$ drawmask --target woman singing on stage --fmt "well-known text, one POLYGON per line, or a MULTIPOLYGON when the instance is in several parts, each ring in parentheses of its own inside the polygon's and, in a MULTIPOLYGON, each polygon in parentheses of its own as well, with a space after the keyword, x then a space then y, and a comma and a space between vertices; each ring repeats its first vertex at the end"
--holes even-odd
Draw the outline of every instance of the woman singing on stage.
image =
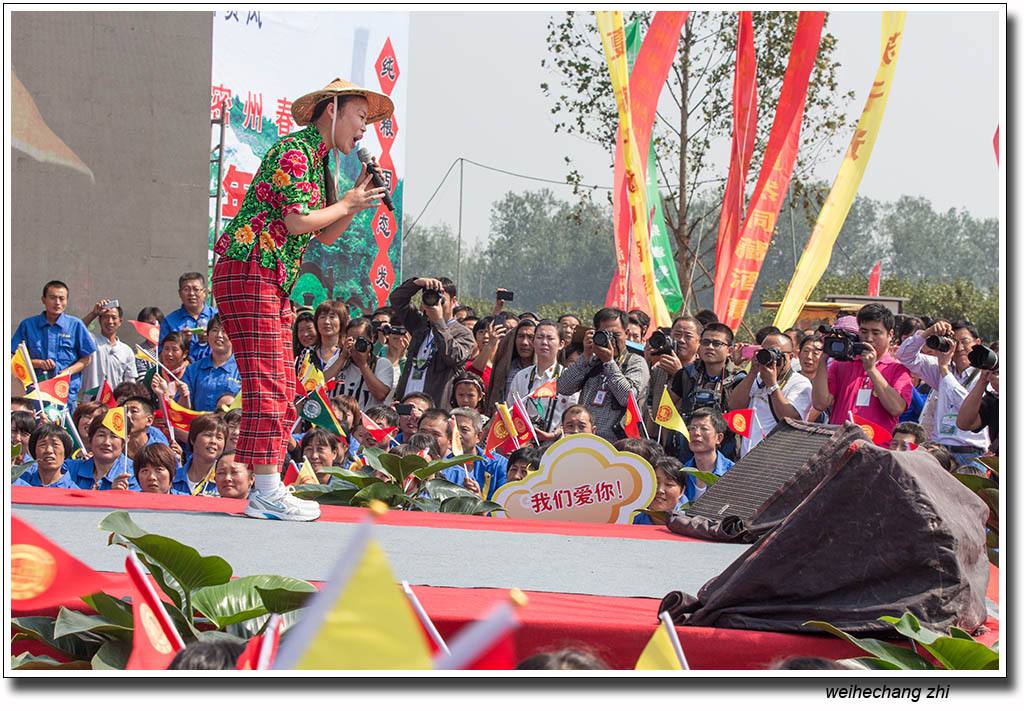
MULTIPOLYGON (((280 476, 292 423, 296 416, 293 400, 292 315, 288 296, 297 279, 304 250, 313 237, 330 246, 345 230, 359 211, 378 206, 385 190, 373 186, 365 165, 353 188, 339 198, 326 160, 331 149, 348 155, 363 136, 368 124, 390 117, 394 106, 388 96, 336 79, 321 90, 304 95, 291 104, 296 124, 307 127, 280 139, 267 152, 236 215, 214 245, 217 258, 212 277, 212 291, 239 368, 243 395, 243 410, 235 461, 242 463, 255 474, 255 483, 244 513, 249 517, 309 522, 320 516, 319 504, 290 496, 280 476)), ((335 153, 335 170, 341 164, 335 153)))

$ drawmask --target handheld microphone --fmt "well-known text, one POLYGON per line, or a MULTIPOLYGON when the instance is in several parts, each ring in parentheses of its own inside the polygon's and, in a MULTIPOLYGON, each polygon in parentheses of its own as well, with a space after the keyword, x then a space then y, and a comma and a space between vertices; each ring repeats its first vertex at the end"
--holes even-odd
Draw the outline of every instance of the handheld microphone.
POLYGON ((360 147, 357 152, 358 158, 367 166, 367 170, 372 180, 374 186, 380 188, 385 188, 382 200, 386 208, 393 213, 394 211, 394 205, 391 196, 387 190, 387 186, 383 178, 380 173, 372 162, 372 157, 369 152, 365 147, 360 147))

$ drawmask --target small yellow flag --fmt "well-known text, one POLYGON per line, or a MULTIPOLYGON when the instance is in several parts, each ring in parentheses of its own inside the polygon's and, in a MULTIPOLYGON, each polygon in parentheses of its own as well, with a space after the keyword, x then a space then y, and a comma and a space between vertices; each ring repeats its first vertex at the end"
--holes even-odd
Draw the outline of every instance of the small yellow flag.
POLYGON ((296 485, 315 484, 319 484, 320 482, 313 468, 308 459, 304 458, 295 482, 296 485))
POLYGON ((125 412, 124 407, 116 407, 108 410, 105 414, 102 421, 102 425, 111 431, 117 436, 122 439, 127 439, 127 429, 125 412))
POLYGON ((26 389, 33 385, 32 370, 32 366, 25 353, 25 348, 23 343, 20 344, 12 357, 12 372, 23 384, 26 389))
POLYGON ((158 361, 154 358, 153 354, 150 353, 138 345, 135 346, 136 357, 139 359, 154 365, 159 365, 158 361))
POLYGON ((384 552, 376 541, 369 540, 360 561, 324 619, 321 626, 293 668, 302 669, 358 670, 371 669, 431 669, 432 663, 426 639, 409 603, 393 576, 384 552))
POLYGON ((233 410, 242 408, 242 394, 241 389, 230 404, 228 403, 221 406, 221 409, 226 412, 229 412, 233 410))
POLYGON ((450 446, 453 456, 460 456, 465 452, 461 435, 456 418, 453 415, 450 419, 450 424, 452 431, 451 442, 450 446))
POLYGON ((655 422, 664 427, 680 432, 689 441, 690 438, 687 426, 679 413, 670 397, 667 387, 663 392, 655 418, 655 422))
POLYGON ((668 634, 663 624, 659 624, 657 629, 648 642, 638 659, 635 666, 635 670, 682 670, 668 634))
POLYGON ((302 374, 301 379, 304 389, 309 392, 313 391, 320 387, 325 385, 325 379, 323 373, 313 363, 308 363, 302 374))

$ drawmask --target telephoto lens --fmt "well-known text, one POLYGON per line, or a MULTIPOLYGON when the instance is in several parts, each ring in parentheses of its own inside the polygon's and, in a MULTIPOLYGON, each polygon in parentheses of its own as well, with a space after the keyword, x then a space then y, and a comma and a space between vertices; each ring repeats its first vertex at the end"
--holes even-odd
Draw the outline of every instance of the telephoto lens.
POLYGON ((607 349, 612 341, 612 337, 610 333, 602 330, 597 330, 593 336, 593 341, 594 345, 607 349))
POLYGON ((782 357, 781 351, 775 348, 763 348, 755 353, 755 357, 758 363, 765 367, 771 366, 774 363, 781 361, 782 357))
POLYGON ((441 291, 430 289, 423 289, 421 296, 421 301, 424 306, 435 306, 439 304, 441 300, 441 291))
POLYGON ((944 353, 949 351, 954 346, 950 339, 933 334, 926 339, 926 345, 932 349, 944 353))
POLYGON ((990 348, 981 344, 974 346, 968 355, 969 362, 973 367, 983 370, 996 370, 998 367, 998 354, 990 348))

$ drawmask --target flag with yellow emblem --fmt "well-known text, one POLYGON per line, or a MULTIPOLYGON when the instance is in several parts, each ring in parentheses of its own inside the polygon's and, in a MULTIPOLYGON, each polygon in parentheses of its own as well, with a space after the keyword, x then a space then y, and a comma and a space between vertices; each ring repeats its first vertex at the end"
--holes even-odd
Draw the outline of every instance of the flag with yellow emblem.
POLYGON ((686 424, 676 408, 669 394, 668 389, 664 389, 656 414, 655 422, 663 427, 680 432, 689 441, 690 437, 686 424))

